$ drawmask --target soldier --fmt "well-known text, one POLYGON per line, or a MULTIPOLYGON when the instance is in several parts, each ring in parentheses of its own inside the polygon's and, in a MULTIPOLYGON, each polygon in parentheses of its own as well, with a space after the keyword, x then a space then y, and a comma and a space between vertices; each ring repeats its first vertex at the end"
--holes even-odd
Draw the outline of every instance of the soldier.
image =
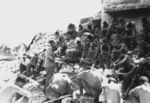
POLYGON ((21 60, 21 62, 19 66, 20 70, 20 73, 24 73, 27 69, 27 66, 26 68, 27 64, 29 64, 30 61, 29 60, 26 56, 26 54, 23 54, 23 56, 21 60))
POLYGON ((31 93, 27 91, 22 89, 23 87, 28 81, 23 75, 19 75, 16 79, 15 83, 14 84, 10 84, 6 86, 1 88, 0 93, 0 99, 1 103, 15 103, 16 102, 15 97, 16 93, 17 93, 28 98, 27 102, 23 102, 26 103, 30 103, 31 101, 31 93))
POLYGON ((129 94, 131 98, 134 97, 136 97, 139 101, 139 103, 149 103, 150 99, 150 88, 149 79, 145 76, 141 76, 139 80, 140 86, 138 86, 131 90, 129 94))
POLYGON ((34 55, 31 59, 29 63, 27 65, 27 71, 26 71, 28 76, 33 75, 35 72, 36 66, 38 62, 38 54, 36 53, 34 53, 34 55))
POLYGON ((45 85, 47 88, 49 81, 53 75, 55 67, 56 67, 55 62, 54 54, 52 53, 54 53, 54 49, 55 45, 53 44, 55 44, 54 40, 50 40, 50 42, 49 40, 50 46, 45 53, 45 61, 44 66, 46 70, 46 84, 45 85))
POLYGON ((80 95, 83 95, 83 88, 85 91, 85 95, 91 96, 95 98, 95 102, 97 103, 99 99, 99 96, 102 91, 102 87, 101 85, 102 81, 102 77, 101 72, 100 70, 87 70, 83 71, 77 74, 76 76, 77 77, 72 80, 72 81, 77 84, 79 85, 80 91, 80 95))

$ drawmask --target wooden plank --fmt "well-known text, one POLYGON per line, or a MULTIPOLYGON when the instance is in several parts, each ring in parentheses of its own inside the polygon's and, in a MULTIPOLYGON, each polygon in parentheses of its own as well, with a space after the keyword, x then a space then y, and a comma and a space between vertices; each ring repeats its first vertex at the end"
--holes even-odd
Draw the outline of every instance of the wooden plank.
POLYGON ((50 100, 42 103, 51 103, 58 100, 68 97, 72 96, 72 94, 68 94, 70 95, 65 95, 60 97, 56 99, 50 100))

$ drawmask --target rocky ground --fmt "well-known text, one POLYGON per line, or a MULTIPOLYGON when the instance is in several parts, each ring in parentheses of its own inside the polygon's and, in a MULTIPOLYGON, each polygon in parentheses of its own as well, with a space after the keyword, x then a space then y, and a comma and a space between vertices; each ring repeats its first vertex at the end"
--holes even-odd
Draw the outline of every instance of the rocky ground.
MULTIPOLYGON (((19 73, 19 60, 22 55, 25 51, 26 47, 24 44, 21 44, 16 47, 13 49, 3 44, 4 45, 0 45, 0 87, 8 83, 13 83, 16 77, 19 73)), ((38 52, 38 53, 42 51, 46 46, 49 39, 53 37, 48 37, 51 35, 47 34, 42 34, 38 33, 40 34, 35 35, 35 37, 29 47, 27 52, 26 53, 31 56, 34 52, 38 52)), ((42 92, 42 89, 36 85, 38 85, 38 82, 32 79, 30 79, 30 83, 25 86, 25 88, 32 92, 33 99, 32 97, 33 101, 32 103, 41 103, 45 98, 42 92)))
MULTIPOLYGON (((7 84, 8 83, 13 83, 16 77, 19 73, 18 70, 19 70, 18 66, 19 68, 19 61, 17 60, 10 61, 2 60, 0 62, 0 87, 2 87, 2 86, 7 84)), ((30 79, 30 81, 25 87, 25 89, 29 90, 32 94, 32 101, 33 99, 32 103, 40 103, 45 99, 44 95, 42 91, 42 87, 41 89, 38 85, 38 82, 32 79, 30 79)))

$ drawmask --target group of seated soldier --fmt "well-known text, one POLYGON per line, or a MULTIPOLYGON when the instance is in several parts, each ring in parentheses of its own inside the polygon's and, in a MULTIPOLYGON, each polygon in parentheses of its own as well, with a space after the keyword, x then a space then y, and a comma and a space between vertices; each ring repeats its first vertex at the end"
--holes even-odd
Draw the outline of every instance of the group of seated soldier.
MULTIPOLYGON (((75 25, 73 24, 69 24, 67 32, 64 34, 62 34, 58 32, 55 33, 56 38, 55 41, 56 43, 54 52, 54 56, 55 58, 59 58, 63 61, 67 63, 77 63, 86 62, 89 67, 94 68, 110 69, 114 69, 117 73, 119 75, 117 78, 118 81, 121 77, 123 80, 122 93, 126 95, 128 95, 129 91, 128 86, 124 84, 128 84, 132 83, 132 78, 136 75, 132 75, 135 70, 136 66, 133 60, 133 55, 137 55, 137 59, 140 58, 145 58, 149 56, 150 44, 147 38, 150 32, 150 23, 147 18, 142 18, 141 22, 143 27, 143 34, 141 34, 145 37, 141 39, 144 39, 140 41, 138 34, 139 35, 136 29, 136 26, 134 22, 128 22, 126 23, 124 19, 122 19, 114 18, 111 24, 108 24, 105 20, 103 23, 102 29, 100 24, 98 24, 92 27, 93 26, 89 24, 87 27, 82 27, 82 25, 79 26, 79 30, 77 32, 75 25), (121 74, 123 77, 120 76, 121 74)), ((41 61, 44 62, 40 58, 45 58, 42 56, 38 56, 38 54, 34 54, 36 55, 30 59, 26 66, 26 72, 24 72, 28 75, 34 74, 34 77, 40 71, 39 69, 39 65, 42 65, 41 61), (35 68, 36 69, 31 69, 31 68, 35 68), (38 61, 41 60, 40 62, 38 61)), ((21 65, 24 65, 23 61, 21 65)))
MULTIPOLYGON (((110 69, 115 68, 115 69, 119 68, 123 66, 123 64, 128 65, 132 64, 132 62, 129 62, 129 59, 126 59, 126 56, 130 56, 128 58, 132 59, 132 53, 137 53, 133 55, 135 55, 139 58, 149 56, 149 53, 150 45, 145 36, 147 36, 150 31, 149 27, 149 22, 147 18, 142 18, 141 21, 143 28, 143 34, 142 34, 145 38, 142 39, 144 40, 139 41, 138 35, 139 35, 136 29, 136 26, 134 22, 128 22, 126 23, 124 19, 119 19, 115 17, 114 18, 111 24, 109 24, 105 21, 104 20, 102 28, 101 25, 97 24, 93 26, 89 24, 87 27, 82 27, 82 25, 79 25, 79 29, 77 32, 75 25, 71 23, 68 26, 67 32, 63 34, 62 35, 59 31, 55 32, 55 45, 54 56, 55 58, 59 58, 63 61, 67 63, 79 63, 84 62, 88 64, 93 68, 97 68, 110 69)), ((40 69, 44 63, 43 63, 45 59, 43 54, 46 50, 45 48, 42 54, 36 54, 31 58, 26 58, 26 60, 25 61, 25 56, 24 54, 23 59, 20 66, 21 70, 21 74, 26 69, 26 74, 29 75, 34 74, 34 76, 39 73, 40 69)))
MULTIPOLYGON (((141 45, 141 43, 138 38, 138 33, 136 29, 136 26, 134 22, 128 22, 126 23, 124 19, 113 18, 112 24, 109 24, 105 21, 104 20, 102 29, 100 24, 97 24, 93 26, 89 24, 87 27, 82 27, 82 25, 79 26, 80 29, 77 31, 74 24, 69 24, 68 29, 68 30, 65 34, 61 34, 58 32, 54 33, 57 35, 56 38, 56 51, 54 52, 55 56, 55 57, 62 58, 68 62, 79 63, 80 61, 87 60, 93 64, 97 62, 96 66, 99 63, 101 68, 111 68, 111 62, 116 59, 114 58, 115 52, 120 52, 126 54, 130 52, 128 51, 133 51, 138 48, 139 52, 138 56, 142 57, 150 53, 148 52, 149 44, 146 40, 146 38, 142 38, 145 40, 143 40, 145 45, 141 45)), ((141 35, 147 35, 149 34, 144 34, 147 29, 143 26, 143 34, 141 35)), ((145 25, 143 23, 142 21, 142 25, 145 25)))

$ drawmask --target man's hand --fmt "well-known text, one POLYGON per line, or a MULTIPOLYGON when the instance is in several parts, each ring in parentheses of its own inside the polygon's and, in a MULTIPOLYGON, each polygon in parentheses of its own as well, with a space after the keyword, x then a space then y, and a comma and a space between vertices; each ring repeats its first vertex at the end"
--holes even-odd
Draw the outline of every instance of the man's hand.
POLYGON ((80 61, 81 63, 83 60, 83 58, 81 58, 80 61))
POLYGON ((113 64, 114 68, 119 65, 117 62, 114 62, 113 64))

